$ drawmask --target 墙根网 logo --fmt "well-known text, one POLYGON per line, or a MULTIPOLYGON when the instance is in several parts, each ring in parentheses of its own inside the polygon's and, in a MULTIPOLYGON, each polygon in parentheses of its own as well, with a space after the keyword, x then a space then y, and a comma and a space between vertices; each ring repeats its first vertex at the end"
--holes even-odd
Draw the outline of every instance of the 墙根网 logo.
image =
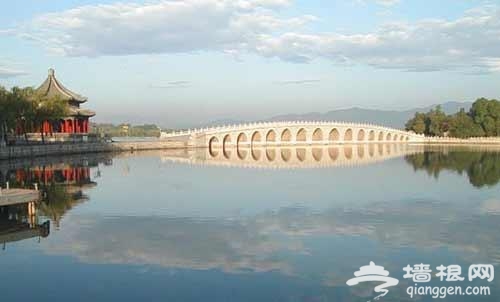
POLYGON ((375 265, 374 261, 369 263, 371 264, 367 266, 362 266, 358 272, 357 270, 354 274, 355 277, 347 281, 346 284, 349 286, 354 286, 360 283, 370 282, 374 282, 383 283, 374 287, 374 293, 381 293, 373 299, 377 300, 386 295, 390 291, 386 288, 392 287, 398 285, 399 280, 395 278, 389 277, 389 272, 384 269, 384 267, 375 265))

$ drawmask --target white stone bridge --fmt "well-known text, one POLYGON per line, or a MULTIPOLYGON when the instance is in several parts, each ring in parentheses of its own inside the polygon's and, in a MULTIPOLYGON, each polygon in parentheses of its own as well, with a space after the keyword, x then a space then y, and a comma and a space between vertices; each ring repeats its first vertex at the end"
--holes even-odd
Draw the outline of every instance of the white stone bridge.
POLYGON ((424 142, 425 137, 411 132, 370 124, 316 121, 287 121, 283 122, 268 122, 250 123, 190 130, 163 134, 161 138, 170 139, 184 139, 188 141, 188 145, 194 147, 205 147, 211 149, 225 149, 229 147, 280 146, 347 144, 424 142))

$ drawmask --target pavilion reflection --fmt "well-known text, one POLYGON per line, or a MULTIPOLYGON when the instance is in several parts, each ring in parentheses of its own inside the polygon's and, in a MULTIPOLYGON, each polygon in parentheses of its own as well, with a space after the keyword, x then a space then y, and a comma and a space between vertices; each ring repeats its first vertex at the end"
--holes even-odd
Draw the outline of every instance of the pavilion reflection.
POLYGON ((289 147, 248 147, 202 148, 187 152, 180 156, 176 154, 163 153, 162 159, 166 161, 183 162, 191 164, 241 167, 252 168, 316 168, 342 166, 353 166, 369 164, 407 155, 423 152, 423 146, 412 146, 405 144, 359 144, 355 145, 313 146, 289 147))
POLYGON ((0 244, 2 245, 2 249, 5 250, 7 243, 20 241, 32 238, 44 238, 48 236, 50 232, 50 221, 47 220, 40 224, 40 215, 39 217, 37 206, 35 202, 30 202, 30 203, 7 206, 0 207, 0 244))
MULTIPOLYGON (((91 169, 98 167, 99 163, 111 164, 110 158, 73 156, 65 158, 46 158, 39 162, 28 164, 22 161, 0 164, 0 179, 2 183, 8 182, 11 188, 32 188, 35 183, 42 193, 40 200, 14 206, 8 206, 0 207, 0 241, 4 246, 8 242, 13 242, 35 237, 44 238, 50 234, 50 226, 51 222, 57 229, 60 225, 61 218, 76 205, 88 200, 83 190, 96 186, 96 182, 92 181, 91 169), (48 219, 42 223, 38 221, 48 219)), ((93 177, 98 177, 100 173, 96 173, 93 177)))

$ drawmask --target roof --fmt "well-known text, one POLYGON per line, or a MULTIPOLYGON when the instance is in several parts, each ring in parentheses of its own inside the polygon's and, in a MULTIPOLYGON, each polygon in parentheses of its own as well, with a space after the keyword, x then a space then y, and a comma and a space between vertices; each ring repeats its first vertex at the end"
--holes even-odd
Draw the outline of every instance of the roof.
POLYGON ((86 109, 77 108, 73 107, 69 107, 68 110, 69 112, 67 113, 71 116, 78 116, 87 117, 91 117, 95 116, 96 113, 93 111, 86 109))
POLYGON ((87 98, 78 94, 73 92, 62 85, 56 78, 54 69, 50 68, 48 72, 48 77, 41 86, 36 89, 36 91, 41 93, 45 96, 51 97, 56 96, 63 100, 68 101, 75 101, 81 103, 87 102, 87 98))

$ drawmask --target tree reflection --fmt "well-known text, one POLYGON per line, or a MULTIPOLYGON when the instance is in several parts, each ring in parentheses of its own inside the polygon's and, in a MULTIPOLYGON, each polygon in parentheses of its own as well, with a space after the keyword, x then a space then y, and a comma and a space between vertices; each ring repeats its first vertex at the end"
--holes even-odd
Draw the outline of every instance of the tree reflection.
POLYGON ((477 152, 453 151, 448 153, 438 152, 428 152, 404 156, 407 162, 412 165, 415 171, 421 170, 425 170, 428 174, 438 178, 441 171, 446 170, 454 171, 460 174, 466 173, 471 184, 476 187, 493 186, 497 184, 500 180, 500 152, 477 152))

